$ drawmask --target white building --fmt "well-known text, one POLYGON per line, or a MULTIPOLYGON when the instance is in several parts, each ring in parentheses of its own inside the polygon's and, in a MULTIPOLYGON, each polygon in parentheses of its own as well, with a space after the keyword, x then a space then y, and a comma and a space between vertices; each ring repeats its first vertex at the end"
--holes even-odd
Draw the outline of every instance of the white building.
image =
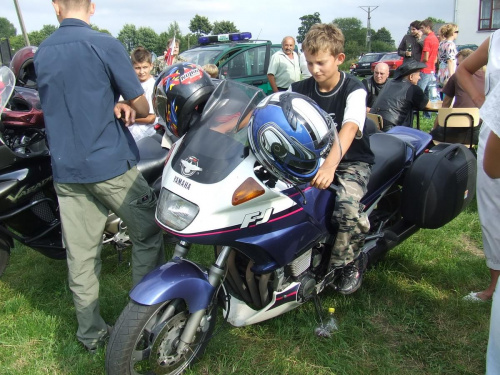
POLYGON ((475 44, 479 46, 483 41, 497 29, 500 28, 500 1, 496 0, 455 0, 454 9, 454 21, 459 27, 459 35, 456 41, 457 45, 470 44, 475 44))

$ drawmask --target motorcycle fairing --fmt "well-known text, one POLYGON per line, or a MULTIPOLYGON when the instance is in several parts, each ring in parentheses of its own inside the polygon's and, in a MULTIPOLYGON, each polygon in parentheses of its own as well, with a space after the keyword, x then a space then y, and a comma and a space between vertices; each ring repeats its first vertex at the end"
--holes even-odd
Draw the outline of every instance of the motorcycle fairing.
POLYGON ((208 275, 200 266, 195 263, 185 259, 176 258, 157 268, 146 275, 131 291, 129 295, 131 299, 140 304, 147 305, 151 305, 178 298, 185 299, 191 313, 207 308, 212 298, 215 289, 208 281, 208 275))
MULTIPOLYGON (((238 327, 255 324, 272 318, 278 316, 299 306, 303 303, 298 298, 298 291, 301 283, 293 282, 287 288, 280 292, 274 292, 272 300, 264 307, 259 310, 255 310, 248 306, 248 304, 240 300, 234 296, 231 296, 229 313, 226 320, 232 325, 238 327)), ((227 309, 225 309, 224 314, 227 314, 227 309)))
MULTIPOLYGON (((162 181, 163 188, 197 205, 200 209, 197 217, 183 230, 177 231, 161 223, 157 214, 156 219, 160 226, 180 238, 192 243, 231 246, 243 252, 256 263, 255 273, 261 273, 261 270, 273 270, 290 262, 296 254, 309 246, 320 237, 329 223, 327 211, 333 208, 335 195, 330 192, 311 188, 304 192, 308 204, 304 205, 302 195, 285 185, 278 185, 274 188, 269 188, 255 177, 255 181, 261 185, 266 193, 240 205, 233 206, 231 200, 233 193, 241 184, 249 170, 253 170, 256 160, 251 153, 233 169, 224 180, 216 184, 202 184, 178 173, 167 164, 162 181), (266 223, 253 222, 247 226, 243 225, 248 221, 248 215, 261 215, 272 207, 273 213, 266 223), (293 235, 297 240, 290 244, 286 252, 283 251, 283 239, 293 235), (179 179, 190 182, 187 184, 177 184, 179 179)), ((201 173, 211 173, 209 167, 201 173)), ((168 162, 176 159, 173 155, 168 162)))

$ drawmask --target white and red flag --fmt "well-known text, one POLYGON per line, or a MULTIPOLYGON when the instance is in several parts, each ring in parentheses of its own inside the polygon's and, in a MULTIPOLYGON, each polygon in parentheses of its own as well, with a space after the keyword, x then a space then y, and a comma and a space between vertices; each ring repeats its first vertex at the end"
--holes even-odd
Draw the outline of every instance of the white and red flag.
POLYGON ((174 36, 165 56, 165 61, 168 66, 171 65, 172 65, 174 57, 173 53, 175 48, 176 44, 175 36, 174 36))

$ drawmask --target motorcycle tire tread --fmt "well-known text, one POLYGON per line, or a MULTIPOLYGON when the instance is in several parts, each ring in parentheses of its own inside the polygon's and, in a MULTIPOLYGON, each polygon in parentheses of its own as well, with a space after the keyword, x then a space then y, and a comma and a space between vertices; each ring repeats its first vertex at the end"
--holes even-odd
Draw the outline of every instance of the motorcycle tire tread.
MULTIPOLYGON (((139 304, 131 300, 121 314, 115 324, 107 345, 105 365, 106 374, 111 375, 131 375, 129 360, 137 339, 148 320, 164 305, 170 303, 170 301, 148 306, 139 304)), ((215 328, 215 318, 214 321, 210 326, 204 341, 200 343, 200 347, 196 355, 189 364, 188 367, 194 363, 202 356, 215 328)), ((169 373, 173 375, 183 373, 184 369, 182 371, 169 373)))

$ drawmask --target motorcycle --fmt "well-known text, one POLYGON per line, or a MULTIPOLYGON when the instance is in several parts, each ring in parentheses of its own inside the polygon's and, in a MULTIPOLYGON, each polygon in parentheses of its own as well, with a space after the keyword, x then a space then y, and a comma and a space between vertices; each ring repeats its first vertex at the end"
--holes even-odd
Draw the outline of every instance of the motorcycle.
MULTIPOLYGON (((38 251, 49 258, 56 259, 66 259, 66 252, 62 239, 57 197, 54 188, 49 150, 47 146, 43 115, 37 90, 14 86, 15 79, 12 72, 6 67, 1 67, 0 72, 0 81, 5 87, 2 96, 2 115, 0 123, 0 277, 6 269, 15 240, 38 251)), ((137 143, 141 159, 137 167, 159 195, 161 184, 161 174, 168 150, 161 149, 161 135, 156 135, 142 139, 137 143)), ((130 245, 126 226, 114 213, 110 212, 103 235, 103 243, 113 244, 118 252, 121 261, 123 249, 130 245)))
MULTIPOLYGON (((180 374, 203 354, 216 326, 218 308, 222 307, 223 319, 237 327, 255 324, 280 315, 314 299, 319 317, 319 294, 331 283, 332 275, 328 265, 337 227, 329 221, 336 199, 335 189, 319 190, 307 184, 294 184, 279 179, 272 172, 273 166, 263 166, 253 151, 249 115, 266 98, 261 90, 228 80, 221 83, 208 100, 199 122, 171 147, 163 173, 162 186, 156 213, 157 224, 180 239, 171 260, 149 273, 130 292, 130 301, 115 324, 107 347, 106 370, 108 374, 180 374), (207 268, 188 259, 191 244, 210 245, 214 247, 215 262, 207 268), (227 111, 229 106, 239 118, 229 131, 220 131, 220 118, 233 118, 227 111)), ((389 251, 421 228, 437 228, 451 220, 467 206, 475 192, 475 160, 471 152, 460 145, 443 145, 429 150, 431 136, 414 128, 396 127, 388 133, 375 133, 369 137, 375 159, 367 193, 362 201, 369 217, 371 228, 362 251, 367 254, 369 264, 373 264, 389 251), (427 172, 435 163, 438 171, 430 177, 427 172), (442 172, 443 165, 448 171, 449 176, 442 172)))

